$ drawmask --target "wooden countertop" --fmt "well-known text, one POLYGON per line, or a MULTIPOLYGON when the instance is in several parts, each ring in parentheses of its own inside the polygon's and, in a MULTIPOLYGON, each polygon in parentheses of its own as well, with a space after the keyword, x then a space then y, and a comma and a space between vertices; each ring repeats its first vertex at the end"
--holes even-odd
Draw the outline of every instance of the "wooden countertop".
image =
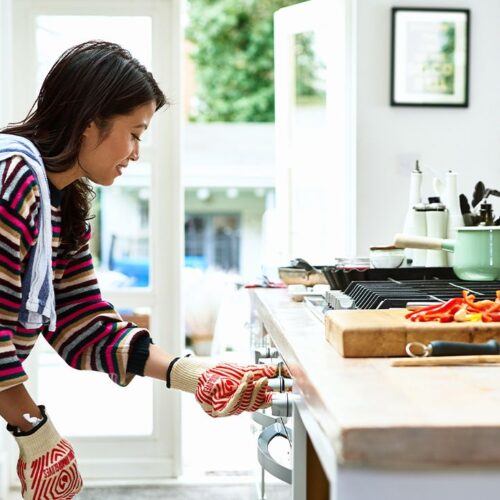
POLYGON ((286 362, 307 405, 332 445, 340 462, 346 464, 367 464, 393 467, 451 465, 500 465, 500 366, 446 367, 422 367, 402 368, 392 367, 390 358, 342 358, 325 339, 324 326, 303 303, 292 302, 285 290, 256 289, 251 291, 254 308, 286 362))

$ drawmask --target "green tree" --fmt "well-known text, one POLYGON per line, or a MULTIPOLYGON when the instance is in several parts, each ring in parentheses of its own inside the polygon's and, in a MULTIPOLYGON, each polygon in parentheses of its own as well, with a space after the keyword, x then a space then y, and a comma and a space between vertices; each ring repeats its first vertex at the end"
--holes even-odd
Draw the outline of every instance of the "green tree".
POLYGON ((274 120, 274 46, 273 13, 280 8, 301 2, 295 0, 189 0, 189 12, 190 20, 186 35, 194 46, 192 57, 196 68, 198 105, 195 115, 190 118, 196 121, 255 122, 269 122, 274 120))

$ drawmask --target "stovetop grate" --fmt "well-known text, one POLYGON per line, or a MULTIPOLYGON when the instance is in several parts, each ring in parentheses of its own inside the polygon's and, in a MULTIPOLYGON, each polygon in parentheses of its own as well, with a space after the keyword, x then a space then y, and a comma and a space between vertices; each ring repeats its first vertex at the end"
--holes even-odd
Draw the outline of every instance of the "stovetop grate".
POLYGON ((500 281, 484 281, 476 282, 456 280, 417 280, 401 281, 389 280, 387 281, 356 281, 349 284, 344 293, 354 301, 353 308, 362 309, 384 309, 398 307, 406 307, 408 302, 436 302, 445 301, 460 296, 463 290, 468 290, 479 299, 495 300, 497 290, 500 290, 500 281))

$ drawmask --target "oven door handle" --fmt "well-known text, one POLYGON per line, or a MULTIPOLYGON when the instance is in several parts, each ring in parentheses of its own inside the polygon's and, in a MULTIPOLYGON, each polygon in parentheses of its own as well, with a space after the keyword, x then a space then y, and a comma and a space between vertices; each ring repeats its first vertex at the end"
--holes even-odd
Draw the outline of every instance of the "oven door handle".
POLYGON ((282 437, 292 440, 292 430, 288 428, 285 430, 283 425, 279 423, 275 423, 265 428, 258 437, 258 460, 263 469, 265 470, 273 476, 289 484, 292 484, 292 470, 280 464, 274 460, 269 451, 269 446, 272 440, 277 437, 282 437))

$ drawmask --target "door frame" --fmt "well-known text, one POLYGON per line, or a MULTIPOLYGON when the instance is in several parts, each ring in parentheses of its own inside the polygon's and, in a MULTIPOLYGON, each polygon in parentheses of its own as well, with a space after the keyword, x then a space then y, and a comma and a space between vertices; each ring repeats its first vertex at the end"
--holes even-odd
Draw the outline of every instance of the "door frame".
MULTIPOLYGON (((279 250, 280 262, 286 262, 301 255, 295 255, 293 242, 295 238, 314 238, 309 234, 295 235, 292 205, 293 157, 292 110, 295 102, 294 35, 310 31, 321 32, 323 37, 327 37, 331 48, 326 61, 326 109, 328 126, 331 136, 329 161, 332 167, 331 172, 326 172, 322 183, 323 187, 333 181, 337 187, 335 196, 322 190, 321 196, 330 196, 328 214, 319 214, 325 221, 325 230, 332 233, 324 238, 330 258, 353 255, 356 248, 356 127, 356 0, 311 0, 280 9, 275 14, 275 87, 276 121, 276 209, 280 227, 279 250)), ((312 153, 310 161, 315 161, 312 153)))

